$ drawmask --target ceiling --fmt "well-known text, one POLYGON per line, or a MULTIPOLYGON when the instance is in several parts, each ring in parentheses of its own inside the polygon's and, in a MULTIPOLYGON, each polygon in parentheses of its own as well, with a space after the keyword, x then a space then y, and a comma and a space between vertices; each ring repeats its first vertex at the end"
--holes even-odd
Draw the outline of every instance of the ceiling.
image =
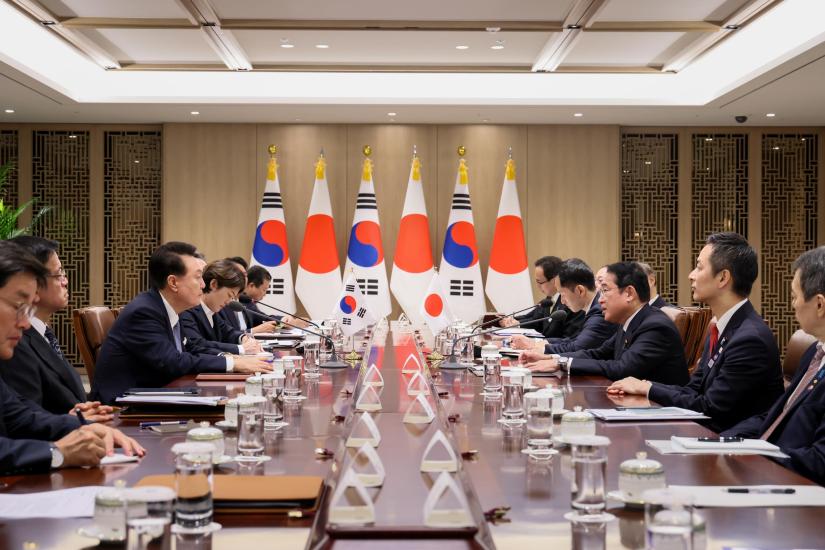
POLYGON ((654 125, 731 125, 734 115, 748 115, 748 125, 825 125, 825 23, 822 0, 470 0, 419 0, 415 2, 304 0, 0 0, 0 122, 107 122, 464 123, 536 123, 654 125))

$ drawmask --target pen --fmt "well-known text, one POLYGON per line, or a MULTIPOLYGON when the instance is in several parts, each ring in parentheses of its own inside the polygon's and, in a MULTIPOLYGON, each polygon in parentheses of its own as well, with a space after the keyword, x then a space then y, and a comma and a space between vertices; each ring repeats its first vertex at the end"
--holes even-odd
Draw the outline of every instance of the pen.
POLYGON ((139 428, 142 429, 154 426, 173 425, 184 425, 188 424, 189 420, 181 420, 179 421, 163 421, 141 422, 139 424, 139 428))
POLYGON ((744 438, 733 436, 721 436, 719 437, 698 437, 697 440, 699 442, 714 442, 725 443, 742 442, 744 438))
POLYGON ((727 488, 727 493, 746 494, 795 494, 795 488, 758 488, 736 487, 727 488))
POLYGON ((78 419, 81 426, 87 425, 87 422, 82 413, 81 409, 78 407, 74 411, 78 419))
POLYGON ((618 406, 614 408, 617 411, 625 411, 642 410, 646 410, 658 408, 660 407, 643 406, 639 407, 628 407, 618 406))

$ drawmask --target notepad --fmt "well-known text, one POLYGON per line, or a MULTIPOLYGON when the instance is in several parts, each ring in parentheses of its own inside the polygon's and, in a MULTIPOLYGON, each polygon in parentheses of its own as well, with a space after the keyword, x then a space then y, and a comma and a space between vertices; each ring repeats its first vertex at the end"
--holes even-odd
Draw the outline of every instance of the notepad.
POLYGON ((645 443, 663 455, 674 454, 705 454, 728 455, 759 455, 777 458, 787 458, 788 456, 777 449, 773 450, 765 449, 761 450, 744 448, 721 448, 706 447, 694 449, 685 448, 676 443, 671 440, 646 440, 645 443))
POLYGON ((739 450, 764 451, 780 451, 779 447, 767 441, 759 439, 744 439, 740 442, 699 441, 696 437, 686 437, 672 436, 671 441, 675 448, 682 448, 688 450, 716 450, 720 451, 739 450))
POLYGON ((94 512, 94 503, 95 495, 105 487, 99 486, 84 486, 74 488, 23 494, 0 494, 0 518, 11 519, 50 518, 54 519, 92 517, 94 512))
POLYGON ((689 420, 708 419, 709 417, 695 411, 676 407, 651 407, 647 408, 627 408, 605 409, 586 409, 597 418, 604 421, 654 421, 677 420, 689 420))
POLYGON ((128 456, 124 454, 120 453, 116 453, 109 456, 105 456, 101 459, 100 464, 101 466, 135 462, 139 462, 139 457, 136 455, 128 456))
POLYGON ((131 404, 150 404, 175 405, 219 406, 220 402, 227 398, 224 396, 194 396, 172 395, 131 395, 116 398, 117 403, 131 404))

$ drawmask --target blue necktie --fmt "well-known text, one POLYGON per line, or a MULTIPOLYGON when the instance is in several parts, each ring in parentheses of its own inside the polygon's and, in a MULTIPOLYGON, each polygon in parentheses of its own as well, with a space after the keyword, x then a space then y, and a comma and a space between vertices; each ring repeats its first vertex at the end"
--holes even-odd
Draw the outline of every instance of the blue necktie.
POLYGON ((44 334, 45 337, 48 342, 57 355, 62 359, 65 360, 65 356, 64 355, 54 332, 48 327, 46 327, 44 334))
POLYGON ((178 352, 182 352, 181 336, 180 327, 179 323, 177 323, 172 327, 174 339, 175 346, 178 352))

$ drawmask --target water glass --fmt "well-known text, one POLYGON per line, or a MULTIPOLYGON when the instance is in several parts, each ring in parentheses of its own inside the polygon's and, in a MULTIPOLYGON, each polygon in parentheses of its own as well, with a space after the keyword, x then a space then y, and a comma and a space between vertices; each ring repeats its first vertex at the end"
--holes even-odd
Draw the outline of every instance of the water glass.
POLYGON ((195 443, 187 442, 175 444, 172 449, 176 456, 175 463, 175 521, 178 526, 187 529, 195 529, 207 527, 212 523, 213 513, 212 488, 213 478, 213 457, 214 447, 206 443, 195 443))
POLYGON ((484 377, 483 380, 483 389, 485 395, 493 396, 497 396, 501 395, 502 384, 501 375, 501 358, 499 354, 484 356, 482 360, 484 377))
POLYGON ((280 387, 273 387, 267 388, 265 408, 263 413, 264 429, 266 431, 276 430, 284 426, 283 417, 283 385, 280 387))
POLYGON ((500 432, 500 426, 499 421, 501 417, 502 405, 501 396, 496 397, 486 396, 483 399, 483 425, 481 431, 482 435, 497 436, 500 432))
POLYGON ((523 398, 524 394, 523 379, 523 375, 519 372, 510 372, 502 373, 503 403, 502 415, 505 423, 510 424, 524 424, 524 419, 523 398))
POLYGON ((694 544, 692 539, 694 523, 692 498, 689 494, 668 489, 654 489, 643 492, 642 498, 645 503, 645 516, 647 548, 652 550, 659 549, 692 550, 694 544))
POLYGON ((320 340, 307 338, 304 342, 304 376, 307 378, 318 378, 320 375, 320 366, 319 368, 321 342, 320 340))
POLYGON ((320 344, 319 358, 320 362, 325 362, 331 360, 333 350, 332 346, 333 340, 333 327, 324 325, 320 327, 320 333, 326 337, 321 339, 320 344))
POLYGON ((100 491, 95 497, 94 520, 95 526, 103 541, 112 540, 110 541, 123 540, 124 536, 126 507, 125 509, 125 500, 122 489, 107 487, 100 491))
POLYGON ((553 416, 553 400, 550 394, 542 392, 532 392, 524 395, 524 407, 526 415, 527 431, 527 451, 533 458, 547 458, 556 453, 552 448, 553 416))
POLYGON ((237 459, 242 460, 246 459, 253 460, 257 460, 262 454, 264 449, 263 424, 264 413, 257 410, 248 410, 239 412, 238 437, 237 449, 240 455, 237 459))
POLYGON ((284 400, 299 400, 301 393, 301 362, 302 358, 299 356, 287 356, 283 358, 285 379, 284 396, 284 400))
POLYGON ((176 493, 168 487, 156 486, 144 486, 124 490, 124 494, 127 502, 126 515, 127 541, 126 550, 142 550, 147 549, 151 541, 161 538, 164 540, 163 548, 169 548, 169 535, 176 493))
POLYGON ((609 438, 602 436, 574 436, 567 439, 572 448, 572 461, 574 472, 571 490, 571 504, 576 513, 575 521, 606 521, 614 516, 604 513, 605 505, 605 477, 608 447, 610 442, 609 438))
MULTIPOLYGON (((474 343, 475 337, 470 337, 459 341, 457 344, 460 348, 460 355, 459 362, 465 364, 473 364, 474 360, 474 343)), ((469 336, 472 333, 468 332, 461 333, 461 337, 469 336)))
POLYGON ((572 542, 571 546, 572 550, 603 550, 607 548, 606 543, 606 533, 607 523, 603 522, 596 522, 592 523, 582 522, 571 522, 571 528, 572 542))

